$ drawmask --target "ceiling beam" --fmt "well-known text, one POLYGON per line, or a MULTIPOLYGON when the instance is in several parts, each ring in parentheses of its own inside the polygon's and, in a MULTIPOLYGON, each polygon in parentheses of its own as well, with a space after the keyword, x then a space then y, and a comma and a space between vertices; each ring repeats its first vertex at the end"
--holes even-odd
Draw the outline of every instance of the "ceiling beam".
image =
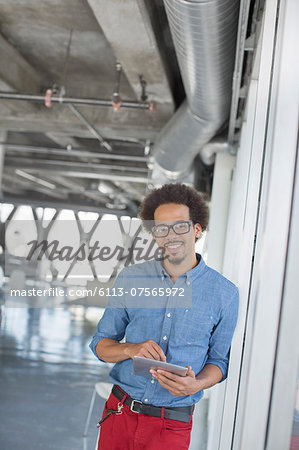
POLYGON ((94 172, 82 171, 78 170, 56 169, 55 170, 51 169, 39 169, 37 170, 33 168, 26 168, 27 172, 32 173, 37 173, 41 175, 43 174, 51 176, 53 174, 59 175, 67 177, 89 179, 94 179, 114 181, 123 181, 141 183, 148 184, 149 180, 147 176, 141 176, 137 175, 137 176, 129 174, 119 174, 108 172, 103 172, 99 173, 99 171, 94 172))
MULTIPOLYGON (((50 189, 41 186, 37 183, 33 181, 26 181, 24 180, 16 174, 12 175, 10 172, 9 174, 4 174, 3 178, 5 182, 3 185, 3 192, 13 192, 18 193, 19 196, 24 195, 24 191, 27 190, 38 192, 51 198, 62 199, 68 200, 67 194, 62 192, 55 189, 50 189), (13 176, 13 184, 11 184, 12 178, 13 176)), ((28 194, 24 197, 29 199, 28 194)))
POLYGON ((61 160, 31 159, 18 156, 15 157, 10 155, 5 158, 5 168, 13 167, 32 170, 34 167, 34 170, 45 169, 49 168, 50 170, 61 169, 65 168, 68 169, 78 169, 81 171, 86 170, 88 171, 109 170, 121 172, 132 172, 142 174, 148 174, 148 168, 144 166, 143 167, 139 167, 135 165, 127 165, 95 163, 86 163, 75 161, 65 160, 61 160))
MULTIPOLYGON (((0 89, 4 91, 14 91, 35 92, 39 92, 42 85, 42 78, 38 73, 25 59, 14 45, 7 41, 7 40, 0 32, 0 61, 2 62, 0 65, 0 89)), ((20 113, 31 112, 35 112, 37 109, 36 105, 27 103, 23 103, 20 105, 16 105, 16 102, 2 101, 1 102, 4 114, 4 104, 6 110, 17 111, 20 113)))
POLYGON ((69 199, 68 202, 60 201, 56 200, 54 201, 43 198, 42 199, 34 198, 36 199, 30 198, 31 199, 26 198, 16 195, 12 195, 5 193, 3 202, 10 203, 16 205, 29 205, 33 207, 44 207, 53 208, 57 210, 65 209, 70 210, 77 211, 96 212, 101 215, 106 214, 113 214, 117 216, 126 216, 137 217, 136 210, 131 209, 131 205, 125 210, 119 210, 107 208, 101 205, 89 204, 83 198, 81 204, 79 200, 72 202, 69 199))
POLYGON ((6 40, 4 36, 0 33, 0 60, 5 63, 0 64, 0 78, 7 86, 14 90, 28 92, 37 92, 42 84, 42 79, 38 73, 25 59, 13 45, 6 40))
POLYGON ((31 146, 27 145, 4 143, 5 150, 8 154, 12 152, 19 152, 22 156, 24 153, 28 153, 50 155, 67 156, 68 158, 77 157, 81 157, 94 159, 103 159, 119 161, 127 161, 147 164, 147 158, 143 156, 133 156, 124 154, 120 154, 106 153, 96 151, 89 151, 81 148, 77 149, 67 150, 54 148, 31 146))
MULTIPOLYGON (((131 138, 154 141, 158 133, 167 121, 167 115, 163 105, 159 105, 159 108, 156 113, 145 111, 140 112, 135 110, 125 111, 119 113, 115 113, 106 108, 99 108, 84 112, 90 121, 106 139, 118 139, 131 138)), ((32 114, 10 115, 4 112, 0 109, 0 117, 1 127, 13 131, 21 132, 25 130, 33 132, 42 133, 54 132, 62 135, 83 138, 91 138, 89 130, 82 124, 67 110, 65 105, 56 105, 50 110, 40 105, 37 108, 42 108, 38 113, 32 114)), ((18 102, 18 108, 20 108, 22 102, 18 102)), ((27 108, 34 106, 29 104, 27 108)), ((27 107, 27 103, 23 104, 27 107)))
POLYGON ((61 134, 53 132, 50 132, 46 133, 46 136, 55 143, 62 147, 67 148, 71 147, 72 148, 80 148, 81 145, 79 141, 74 138, 70 136, 61 135, 61 134))
POLYGON ((139 75, 142 74, 147 83, 149 99, 169 105, 169 114, 173 113, 174 104, 172 95, 164 64, 145 4, 144 0, 117 0, 105 2, 98 0, 87 0, 99 24, 111 46, 117 59, 121 64, 127 78, 137 98, 140 98, 141 90, 139 75))

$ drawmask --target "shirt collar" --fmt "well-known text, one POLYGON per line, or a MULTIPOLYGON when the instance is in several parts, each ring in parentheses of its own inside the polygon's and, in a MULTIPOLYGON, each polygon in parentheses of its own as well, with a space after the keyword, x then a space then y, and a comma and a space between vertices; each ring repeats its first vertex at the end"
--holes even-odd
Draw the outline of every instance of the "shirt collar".
MULTIPOLYGON (((197 253, 196 254, 196 259, 199 261, 197 265, 192 269, 188 271, 183 274, 187 279, 187 281, 191 281, 191 280, 196 278, 202 273, 205 268, 206 265, 201 255, 197 253)), ((165 270, 163 266, 161 261, 157 260, 155 260, 156 269, 159 275, 164 278, 169 276, 168 272, 165 270)))

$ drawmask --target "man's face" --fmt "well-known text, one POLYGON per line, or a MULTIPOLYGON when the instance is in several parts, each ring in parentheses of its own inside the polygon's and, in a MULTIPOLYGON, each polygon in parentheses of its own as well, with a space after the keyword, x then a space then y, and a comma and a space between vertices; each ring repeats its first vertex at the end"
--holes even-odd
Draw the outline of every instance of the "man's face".
MULTIPOLYGON (((182 234, 176 234, 172 227, 169 231, 169 234, 165 237, 154 237, 157 244, 163 251, 164 258, 166 258, 171 264, 180 265, 186 258, 190 258, 195 252, 195 238, 199 237, 202 230, 200 224, 191 224, 189 232, 182 234)), ((155 226, 163 224, 170 225, 184 221, 190 221, 189 209, 186 205, 180 204, 170 203, 161 205, 155 210, 154 216, 155 226)))

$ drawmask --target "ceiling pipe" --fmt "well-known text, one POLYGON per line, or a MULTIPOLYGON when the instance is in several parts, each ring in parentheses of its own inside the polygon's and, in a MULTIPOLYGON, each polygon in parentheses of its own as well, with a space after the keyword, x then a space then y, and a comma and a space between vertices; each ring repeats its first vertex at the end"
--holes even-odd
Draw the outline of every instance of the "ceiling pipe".
POLYGON ((5 164, 6 162, 6 167, 21 166, 23 169, 32 168, 32 161, 34 161, 34 167, 38 169, 46 168, 48 167, 53 168, 55 167, 60 168, 64 167, 71 168, 75 168, 88 169, 92 166, 94 170, 112 170, 116 171, 127 172, 148 173, 148 168, 144 167, 129 166, 116 164, 110 163, 112 164, 95 163, 85 162, 87 163, 80 162, 61 160, 38 159, 34 158, 34 159, 25 158, 18 156, 13 156, 11 155, 6 157, 5 164))
MULTIPOLYGON (((110 100, 87 98, 81 98, 61 96, 51 96, 50 100, 44 95, 27 94, 23 93, 0 92, 0 99, 25 101, 38 102, 45 103, 46 100, 51 103, 67 104, 80 105, 92 106, 113 107, 112 101, 110 100)), ((121 108, 134 109, 148 110, 151 112, 156 112, 156 103, 152 101, 146 102, 122 101, 121 108)))
POLYGON ((162 171, 170 179, 177 179, 189 174, 194 158, 215 135, 228 119, 230 107, 238 21, 239 0, 164 0, 164 2, 187 98, 160 133, 153 148, 152 154, 158 173, 162 171))
POLYGON ((234 154, 233 148, 224 137, 217 137, 209 142, 201 148, 200 156, 203 162, 206 166, 210 166, 214 164, 215 162, 217 152, 218 153, 227 153, 234 154))
POLYGON ((73 112, 73 113, 87 128, 94 137, 100 142, 101 146, 105 148, 106 150, 111 152, 113 149, 111 145, 104 139, 93 125, 91 125, 84 115, 72 104, 68 104, 69 109, 73 112))
POLYGON ((70 157, 81 157, 95 159, 104 159, 120 161, 128 161, 146 164, 148 158, 141 156, 137 156, 118 154, 108 153, 101 153, 97 151, 90 151, 83 149, 76 149, 66 150, 58 148, 32 146, 28 145, 14 144, 3 142, 0 141, 0 146, 3 145, 7 153, 14 152, 24 153, 25 152, 38 154, 53 155, 65 156, 70 157))

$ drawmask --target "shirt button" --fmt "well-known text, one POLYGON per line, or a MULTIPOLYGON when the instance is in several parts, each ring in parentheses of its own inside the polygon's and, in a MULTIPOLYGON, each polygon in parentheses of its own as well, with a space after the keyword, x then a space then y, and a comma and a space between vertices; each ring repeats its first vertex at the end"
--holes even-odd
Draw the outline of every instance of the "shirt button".
POLYGON ((155 380, 153 379, 152 378, 151 383, 154 384, 155 380))
POLYGON ((164 336, 163 339, 165 341, 167 341, 167 336, 164 336))
POLYGON ((187 283, 188 287, 190 285, 190 281, 187 281, 186 285, 187 283))
POLYGON ((185 312, 188 312, 190 310, 186 309, 185 312))
POLYGON ((148 401, 147 397, 145 400, 144 398, 144 402, 148 402, 148 401))
POLYGON ((168 312, 167 317, 171 317, 171 313, 169 313, 168 312))

